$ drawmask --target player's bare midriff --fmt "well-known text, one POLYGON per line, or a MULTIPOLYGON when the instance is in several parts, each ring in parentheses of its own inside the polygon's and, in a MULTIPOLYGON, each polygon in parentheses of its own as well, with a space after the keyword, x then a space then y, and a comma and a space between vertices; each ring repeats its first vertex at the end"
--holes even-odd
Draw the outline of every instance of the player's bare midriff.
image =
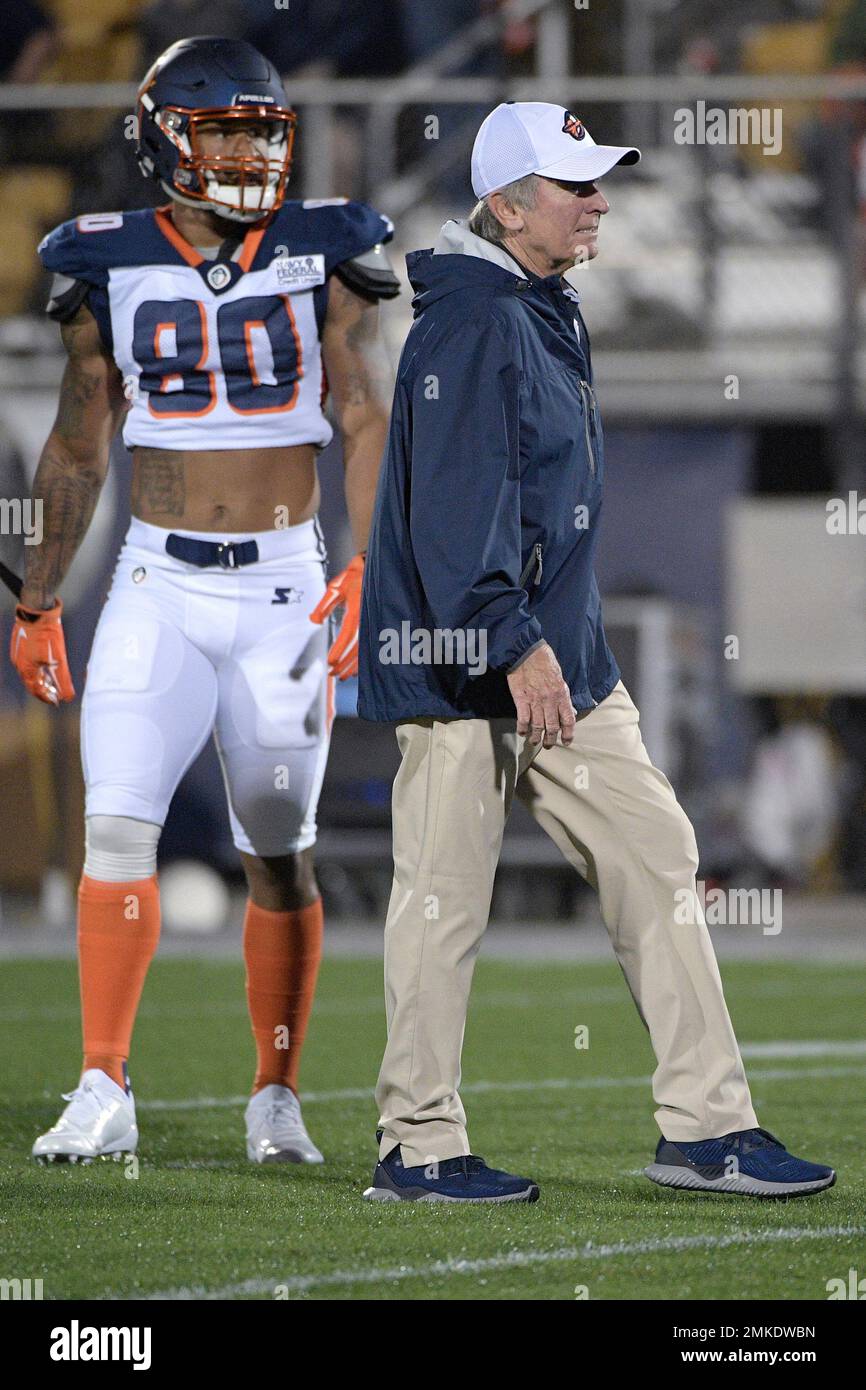
POLYGON ((320 492, 315 462, 317 451, 311 443, 293 446, 242 450, 169 450, 140 446, 133 448, 132 514, 141 520, 165 528, 208 532, 254 532, 297 525, 313 517, 319 508, 320 492))

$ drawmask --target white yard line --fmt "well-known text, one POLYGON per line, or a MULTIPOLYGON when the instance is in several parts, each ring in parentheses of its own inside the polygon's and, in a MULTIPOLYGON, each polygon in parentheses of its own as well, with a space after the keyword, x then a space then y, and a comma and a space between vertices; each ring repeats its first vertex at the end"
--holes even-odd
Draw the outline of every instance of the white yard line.
MULTIPOLYGON (((584 1091, 651 1086, 651 1076, 636 1076, 573 1078, 548 1078, 537 1080, 478 1081, 461 1085, 461 1094, 472 1094, 550 1091, 584 1091)), ((234 1108, 247 1105, 249 1095, 237 1095, 228 1097, 199 1097, 184 1099, 160 1099, 136 1101, 137 1109, 141 1111, 186 1111, 234 1108)), ((750 1068, 749 1076, 752 1081, 763 1081, 842 1077, 862 1074, 862 1065, 812 1068, 750 1068)), ((369 1086, 318 1091, 301 1092, 301 1101, 305 1104, 373 1100, 373 1082, 369 1086)), ((854 1055, 860 1055, 859 1044, 854 1055)))
POLYGON ((428 1279, 477 1274, 553 1264, 605 1260, 624 1256, 675 1253, 693 1250, 736 1247, 866 1235, 866 1226, 829 1226, 814 1228, 793 1227, 761 1232, 736 1232, 726 1235, 702 1235, 678 1236, 596 1245, 590 1242, 581 1247, 565 1247, 553 1250, 512 1250, 505 1254, 485 1258, 440 1260, 419 1265, 360 1270, 339 1270, 318 1274, 245 1280, 213 1290, 192 1286, 183 1286, 149 1295, 150 1300, 223 1300, 246 1295, 273 1294, 276 1287, 284 1289, 290 1294, 301 1294, 313 1288, 396 1283, 410 1279, 428 1279))
POLYGON ((740 1047, 743 1057, 771 1059, 841 1057, 866 1056, 866 1041, 862 1040, 837 1041, 833 1040, 816 1040, 812 1041, 779 1041, 745 1044, 740 1047))

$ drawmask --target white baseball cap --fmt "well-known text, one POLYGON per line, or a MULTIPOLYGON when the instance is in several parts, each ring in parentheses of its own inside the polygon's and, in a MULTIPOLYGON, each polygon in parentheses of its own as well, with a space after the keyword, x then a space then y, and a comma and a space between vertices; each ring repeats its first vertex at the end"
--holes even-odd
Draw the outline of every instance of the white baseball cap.
POLYGON ((600 177, 618 164, 636 164, 641 156, 637 148, 597 145, 580 119, 562 106, 538 102, 509 102, 500 104, 483 121, 474 142, 471 163, 471 182, 476 197, 481 198, 531 173, 565 181, 590 182, 600 177))

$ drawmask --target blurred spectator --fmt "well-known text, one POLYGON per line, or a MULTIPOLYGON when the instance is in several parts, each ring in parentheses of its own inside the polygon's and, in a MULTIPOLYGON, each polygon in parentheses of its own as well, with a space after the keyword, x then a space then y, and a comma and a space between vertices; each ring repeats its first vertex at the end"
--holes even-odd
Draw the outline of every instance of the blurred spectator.
MULTIPOLYGON (((59 50, 58 34, 52 18, 33 0, 21 0, 14 4, 9 3, 3 6, 2 29, 3 43, 0 49, 0 81, 5 83, 30 84, 38 81, 59 50)), ((0 163, 24 163, 40 158, 50 135, 50 120, 45 113, 16 111, 0 113, 0 163)))
POLYGON ((837 19, 831 47, 833 66, 841 66, 845 64, 857 64, 862 67, 866 58, 866 4, 861 0, 848 0, 837 19))
MULTIPOLYGON (((850 142, 853 179, 853 193, 857 204, 860 224, 860 237, 861 277, 866 280, 866 102, 824 102, 825 140, 831 140, 842 131, 850 142)), ((835 73, 866 76, 866 0, 850 0, 839 17, 831 40, 831 55, 832 69, 835 73)))
POLYGON ((38 81, 45 67, 52 61, 58 49, 57 33, 52 18, 33 0, 16 0, 15 4, 4 4, 3 23, 3 49, 0 53, 0 81, 7 83, 32 83, 38 81))
MULTIPOLYGON (((288 9, 276 9, 271 5, 245 7, 248 20, 244 36, 269 57, 282 74, 327 75, 349 78, 394 75, 402 70, 406 61, 403 24, 398 0, 382 0, 371 6, 367 0, 291 0, 288 9)), ((438 0, 435 9, 437 13, 445 0, 438 0)))
POLYGON ((260 7, 238 0, 154 0, 139 17, 139 31, 141 39, 141 76, 161 53, 179 39, 193 36, 214 35, 229 38, 247 37, 250 11, 260 7))
POLYGON ((839 863, 846 889, 853 892, 866 892, 866 696, 841 696, 831 700, 828 712, 828 723, 834 732, 845 759, 845 766, 842 787, 841 830, 839 849, 839 863))
MULTIPOLYGON (((831 211, 840 185, 839 160, 846 161, 850 172, 848 196, 859 217, 859 254, 861 279, 866 280, 866 101, 826 99, 813 120, 800 133, 800 142, 806 167, 822 188, 821 211, 831 235, 838 230, 831 211)), ((828 70, 838 75, 866 76, 866 0, 828 0, 830 30, 828 46, 828 70)))
POLYGON ((401 0, 409 60, 411 64, 420 62, 451 39, 453 35, 479 19, 483 13, 492 10, 494 6, 481 0, 439 0, 435 7, 430 5, 427 0, 401 0))
POLYGON ((271 4, 265 10, 255 6, 255 12, 249 15, 248 26, 244 36, 266 55, 283 76, 313 73, 318 70, 332 72, 332 43, 328 40, 333 23, 328 0, 318 4, 316 0, 290 0, 290 8, 278 10, 271 4))
POLYGON ((826 875, 832 872, 829 863, 837 832, 842 788, 841 770, 828 730, 815 722, 796 716, 759 742, 744 797, 745 839, 763 867, 784 884, 804 888, 828 885, 826 875))
MULTIPOLYGON (((760 26, 808 22, 820 19, 828 9, 828 0, 739 0, 723 5, 716 0, 675 0, 665 15, 659 14, 655 45, 656 68, 662 71, 674 69, 704 73, 739 71, 742 42, 746 33, 760 26)), ((838 8, 837 0, 829 0, 830 6, 838 8)))
MULTIPOLYGON (((438 69, 446 77, 489 76, 501 77, 504 73, 503 33, 479 43, 469 40, 470 30, 480 19, 500 8, 501 0, 440 0, 434 8, 423 0, 400 0, 409 67, 435 61, 439 53, 464 33, 467 38, 466 47, 438 69)), ((435 193, 451 203, 471 205, 472 197, 468 174, 468 153, 478 127, 493 103, 479 104, 432 103, 433 109, 413 107, 405 111, 402 125, 401 162, 435 151, 442 161, 443 171, 436 182, 435 193), (435 145, 430 143, 426 125, 427 117, 435 113, 438 123, 435 145)))

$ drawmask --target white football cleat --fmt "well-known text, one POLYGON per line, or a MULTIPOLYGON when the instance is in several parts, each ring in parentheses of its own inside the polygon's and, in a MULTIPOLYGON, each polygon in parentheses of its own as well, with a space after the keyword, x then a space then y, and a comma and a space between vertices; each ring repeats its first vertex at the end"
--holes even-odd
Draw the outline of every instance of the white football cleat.
POLYGON ((247 1156, 252 1161, 260 1163, 282 1163, 322 1164, 324 1157, 309 1137, 304 1124, 298 1099, 290 1088, 275 1084, 271 1084, 264 1087, 252 1097, 246 1108, 245 1115, 247 1135, 247 1156))
POLYGON ((134 1098, 103 1071, 95 1068, 84 1071, 76 1090, 63 1096, 68 1103, 55 1126, 36 1140, 32 1149, 32 1156, 42 1162, 91 1162, 98 1157, 109 1157, 119 1161, 121 1154, 136 1152, 138 1140, 134 1098))

